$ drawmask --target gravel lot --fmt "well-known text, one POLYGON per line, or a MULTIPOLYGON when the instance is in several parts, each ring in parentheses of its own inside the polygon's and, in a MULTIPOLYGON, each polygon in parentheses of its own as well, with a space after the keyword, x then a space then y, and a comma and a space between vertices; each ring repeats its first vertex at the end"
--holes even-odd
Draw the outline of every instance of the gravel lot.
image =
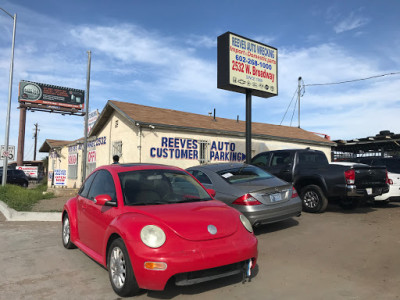
MULTIPOLYGON (((386 207, 364 207, 351 211, 344 211, 335 206, 329 206, 328 211, 322 214, 304 214, 300 217, 256 229, 256 234, 259 240, 259 252, 258 269, 251 281, 243 284, 240 278, 234 277, 189 287, 176 287, 170 284, 164 292, 145 291, 135 299, 314 299, 400 299, 400 202, 395 202, 386 207)), ((0 217, 0 260, 2 272, 0 279, 0 299, 117 299, 110 285, 107 271, 78 250, 67 250, 62 247, 60 234, 61 224, 57 222, 6 222, 0 217)))

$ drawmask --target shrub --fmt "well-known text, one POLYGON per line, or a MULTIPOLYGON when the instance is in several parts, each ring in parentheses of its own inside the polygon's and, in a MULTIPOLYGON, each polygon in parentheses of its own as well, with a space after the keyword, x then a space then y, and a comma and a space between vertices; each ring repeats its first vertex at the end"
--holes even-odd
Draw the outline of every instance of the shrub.
POLYGON ((23 188, 16 185, 6 184, 4 187, 0 185, 0 200, 6 203, 10 207, 18 211, 30 211, 35 203, 37 203, 39 200, 53 198, 55 194, 51 193, 42 194, 46 191, 47 187, 45 184, 40 184, 32 189, 23 188))

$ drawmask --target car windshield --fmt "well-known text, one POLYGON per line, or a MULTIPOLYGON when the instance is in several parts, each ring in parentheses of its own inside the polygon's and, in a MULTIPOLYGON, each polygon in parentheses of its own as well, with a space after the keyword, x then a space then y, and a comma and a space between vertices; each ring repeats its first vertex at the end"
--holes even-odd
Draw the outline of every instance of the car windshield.
POLYGON ((126 205, 144 205, 167 204, 189 202, 203 201, 212 200, 209 194, 204 189, 193 177, 182 171, 155 169, 152 170, 148 170, 132 171, 119 173, 121 187, 124 197, 124 201, 126 205))
POLYGON ((233 184, 237 183, 248 182, 256 180, 261 180, 266 179, 273 178, 274 176, 261 169, 260 168, 248 165, 248 166, 233 168, 228 169, 217 172, 218 176, 219 175, 225 180, 229 183, 233 184))

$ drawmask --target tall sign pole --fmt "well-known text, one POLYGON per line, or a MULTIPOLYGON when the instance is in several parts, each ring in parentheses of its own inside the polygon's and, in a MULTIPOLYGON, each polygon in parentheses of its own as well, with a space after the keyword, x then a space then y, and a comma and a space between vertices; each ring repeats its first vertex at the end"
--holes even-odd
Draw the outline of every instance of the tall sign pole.
POLYGON ((230 32, 226 32, 218 37, 218 63, 217 86, 218 88, 241 93, 246 94, 246 151, 246 163, 250 163, 252 154, 252 120, 251 107, 252 95, 267 98, 278 95, 277 70, 278 60, 278 53, 276 48, 255 41, 230 32))
POLYGON ((252 102, 251 104, 252 99, 251 94, 251 90, 246 90, 246 163, 250 165, 251 159, 251 155, 252 135, 251 125, 252 109, 252 102))
POLYGON ((88 55, 87 77, 86 88, 86 111, 85 116, 84 137, 83 158, 82 175, 82 179, 81 177, 82 183, 86 177, 87 162, 88 158, 87 151, 87 144, 88 126, 89 106, 89 98, 90 80, 91 60, 91 51, 87 51, 88 55))
MULTIPOLYGON (((8 151, 9 142, 10 122, 11 99, 12 91, 13 76, 14 56, 15 39, 16 29, 17 16, 15 13, 14 16, 13 16, 2 8, 0 8, 3 11, 12 18, 14 22, 13 25, 12 48, 11 60, 10 65, 9 85, 8 104, 7 115, 6 120, 5 143, 4 142, 6 151, 8 151)), ((4 156, 3 165, 2 185, 4 186, 6 183, 7 178, 8 160, 8 156, 4 156)))

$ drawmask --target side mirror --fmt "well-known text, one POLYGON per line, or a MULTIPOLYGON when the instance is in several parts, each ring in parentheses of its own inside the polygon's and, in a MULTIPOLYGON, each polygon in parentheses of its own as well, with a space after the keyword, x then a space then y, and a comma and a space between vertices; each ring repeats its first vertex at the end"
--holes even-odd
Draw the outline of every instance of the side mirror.
POLYGON ((213 197, 215 197, 216 193, 217 192, 213 189, 207 189, 207 192, 213 197))
POLYGON ((103 194, 99 195, 94 198, 94 202, 96 205, 103 206, 117 206, 117 204, 114 200, 113 202, 111 197, 112 196, 110 196, 106 194, 103 194))

